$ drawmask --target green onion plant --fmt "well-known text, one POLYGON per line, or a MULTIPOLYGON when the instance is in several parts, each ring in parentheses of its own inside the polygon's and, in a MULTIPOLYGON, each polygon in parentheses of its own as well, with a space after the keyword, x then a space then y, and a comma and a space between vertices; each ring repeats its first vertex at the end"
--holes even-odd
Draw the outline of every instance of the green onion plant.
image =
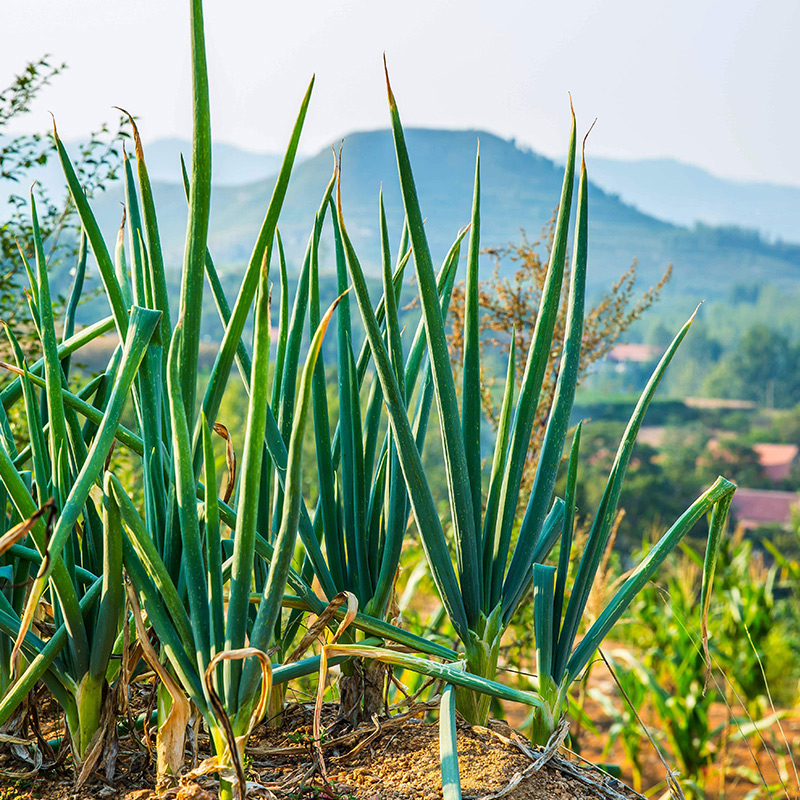
MULTIPOLYGON (((588 185, 585 161, 582 157, 565 338, 556 389, 531 494, 518 521, 521 480, 561 295, 574 183, 576 139, 574 116, 555 234, 542 299, 518 397, 514 399, 514 348, 510 353, 508 375, 486 497, 483 493, 478 325, 478 259, 480 248, 480 156, 476 160, 473 206, 468 249, 464 335, 465 339, 460 408, 448 349, 442 308, 402 125, 387 75, 387 86, 398 170, 417 283, 446 471, 455 564, 422 462, 407 394, 397 368, 399 347, 389 334, 387 343, 370 299, 365 276, 346 229, 341 201, 338 207, 342 243, 391 427, 392 439, 422 543, 441 599, 462 646, 467 671, 490 680, 496 676, 499 642, 519 603, 533 586, 541 694, 550 711, 542 717, 542 736, 552 731, 564 708, 566 687, 578 675, 608 631, 669 551, 704 514, 714 508, 708 547, 704 595, 710 588, 719 539, 734 486, 721 478, 684 513, 615 596, 588 634, 575 646, 583 611, 615 516, 626 468, 641 420, 663 374, 692 320, 683 327, 656 369, 636 409, 622 441, 565 611, 565 564, 559 569, 543 563, 564 530, 560 560, 568 564, 573 519, 579 433, 574 439, 566 499, 554 498, 554 487, 563 456, 577 380, 582 334, 588 239, 588 185)), ((489 697, 458 691, 458 709, 471 722, 484 724, 488 713, 489 697)))
POLYGON ((321 195, 291 304, 288 271, 278 226, 314 82, 306 92, 253 250, 233 304, 225 295, 208 246, 211 188, 211 128, 202 1, 190 0, 194 135, 190 166, 184 170, 188 215, 178 315, 174 325, 154 196, 138 131, 132 119, 136 156, 124 160, 125 221, 112 255, 57 131, 53 133, 67 186, 84 229, 74 284, 59 338, 33 194, 33 254, 19 253, 31 281, 28 302, 43 358, 29 364, 10 330, 14 378, 0 393, 0 722, 6 722, 40 679, 62 707, 82 780, 90 772, 114 718, 111 686, 124 691, 127 634, 135 630, 148 663, 159 676, 159 751, 161 772, 180 770, 190 701, 203 716, 215 753, 203 768, 220 772, 221 797, 244 796, 243 750, 253 726, 266 714, 272 688, 327 666, 329 656, 344 664, 343 703, 353 721, 382 710, 382 694, 368 674, 387 662, 443 681, 441 748, 445 794, 459 797, 455 729, 456 707, 470 723, 485 723, 491 696, 533 706, 539 739, 546 739, 560 723, 568 687, 665 556, 700 518, 712 510, 701 605, 707 611, 717 549, 734 485, 721 478, 684 512, 615 594, 595 623, 579 638, 584 609, 611 529, 636 434, 662 375, 692 322, 685 324, 654 372, 623 437, 573 585, 565 586, 575 515, 580 426, 572 439, 565 498, 553 495, 568 435, 580 359, 588 245, 588 187, 585 160, 581 160, 566 334, 556 389, 530 498, 521 497, 521 480, 561 299, 575 184, 576 130, 574 116, 551 258, 519 395, 515 396, 516 352, 511 348, 500 423, 492 453, 482 453, 478 306, 481 196, 480 156, 476 160, 472 214, 436 273, 429 249, 405 138, 387 73, 390 113, 406 223, 393 257, 382 195, 378 203, 382 296, 376 305, 344 222, 341 157, 321 195), (460 645, 455 651, 392 624, 393 592, 412 514, 438 592, 460 645), (539 692, 511 690, 496 681, 500 640, 519 605, 533 592, 539 692), (212 432, 235 364, 248 397, 242 467, 220 498, 212 432), (456 385, 445 336, 448 308, 465 238, 467 269, 464 360, 460 387, 456 385), (197 375, 204 282, 208 281, 225 331, 203 392, 197 375), (422 460, 434 405, 444 456, 450 516, 441 519, 422 460), (96 261, 111 315, 76 333, 75 320, 90 251, 96 261), (306 612, 313 612, 332 628, 346 598, 348 629, 319 656, 301 658, 308 636, 292 649, 306 612), (100 375, 81 384, 71 357, 104 333, 117 336, 119 344, 100 375), (320 298, 320 246, 330 215, 338 299, 323 313, 320 298), (302 442, 313 425, 318 493, 316 506, 309 509, 301 492, 302 442), (329 409, 322 341, 336 311, 337 419, 329 409), (399 309, 406 270, 413 263, 422 318, 406 332, 399 309), (278 264, 278 341, 271 342, 271 264, 278 264), (16 437, 10 421, 21 402, 24 422, 16 437), (561 537, 558 566, 544 563, 561 537), (255 319, 251 342, 244 335, 250 314, 255 319), (116 447, 126 450, 126 472, 115 454, 116 447), (149 643, 148 627, 158 636, 158 650, 149 643), (143 496, 131 497, 133 475, 143 496), (350 289, 361 318, 352 317, 350 289), (40 621, 50 608, 52 630, 40 621))

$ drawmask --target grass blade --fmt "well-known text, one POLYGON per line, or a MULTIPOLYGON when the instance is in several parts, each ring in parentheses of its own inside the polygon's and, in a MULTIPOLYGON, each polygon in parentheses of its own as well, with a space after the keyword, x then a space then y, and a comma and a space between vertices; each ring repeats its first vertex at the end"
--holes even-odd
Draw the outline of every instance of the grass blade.
MULTIPOLYGON (((662 537, 625 581, 583 638, 570 658, 567 667, 570 679, 576 677, 586 665, 596 649, 639 591, 644 587, 667 556, 677 545, 691 528, 712 509, 715 517, 713 535, 709 537, 706 553, 706 562, 710 565, 715 564, 715 555, 718 549, 719 539, 736 485, 720 476, 716 482, 691 505, 662 537)), ((704 574, 704 584, 707 584, 707 570, 704 574)))
MULTIPOLYGON (((57 350, 59 359, 63 359, 71 355, 95 339, 114 329, 114 321, 112 317, 107 317, 91 325, 87 326, 58 346, 57 350)), ((0 402, 7 411, 22 397, 22 383, 18 377, 0 391, 0 402)), ((44 368, 44 359, 42 358, 33 363, 29 369, 33 376, 40 375, 44 368)))
MULTIPOLYGON (((41 413, 38 401, 32 386, 32 376, 26 367, 24 355, 16 338, 10 328, 6 326, 6 334, 13 351, 21 375, 26 419, 29 435, 29 441, 33 459, 34 478, 40 493, 49 495, 52 476, 52 471, 43 426, 40 425, 41 413)), ((40 379, 42 388, 46 388, 46 381, 40 379)))
POLYGON ((209 96, 202 0, 191 0, 190 13, 193 103, 192 167, 188 218, 182 278, 180 314, 184 324, 180 343, 179 376, 186 420, 192 420, 194 415, 204 273, 211 200, 211 133, 209 96))
MULTIPOLYGON (((273 193, 243 280, 212 371, 203 401, 203 410, 210 425, 216 420, 216 416, 257 288, 265 256, 269 259, 267 251, 271 248, 279 216, 285 197, 314 83, 313 77, 304 97, 274 189, 273 193)), ((196 436, 198 442, 200 434, 199 429, 196 436)))
POLYGON ((565 516, 560 546, 559 557, 553 608, 554 630, 554 650, 557 650, 561 628, 564 598, 573 538, 575 513, 575 502, 577 487, 577 480, 578 458, 582 425, 582 421, 577 425, 573 439, 570 455, 565 496, 565 516))
MULTIPOLYGON (((327 310, 311 342, 302 375, 294 417, 294 423, 290 439, 283 514, 267 581, 259 607, 250 640, 250 646, 267 652, 281 610, 282 600, 293 556, 302 499, 302 451, 304 434, 310 409, 312 378, 317 358, 326 332, 333 314, 341 299, 341 295, 327 310)), ((259 681, 259 669, 251 660, 245 664, 238 696, 239 706, 234 727, 246 725, 249 718, 254 694, 259 681)))
MULTIPOLYGON (((36 656, 30 660, 25 670, 0 700, 0 725, 4 724, 17 709, 22 701, 34 687, 37 682, 44 677, 68 640, 68 626, 66 623, 59 626, 36 656)), ((79 613, 83 612, 96 603, 101 589, 102 579, 97 579, 84 595, 80 602, 79 613)), ((19 627, 17 622, 13 628, 19 627)))
MULTIPOLYGON (((383 616, 391 596, 399 561, 408 518, 407 495, 395 443, 387 433, 387 448, 386 459, 382 461, 387 472, 384 506, 384 539, 381 549, 377 541, 370 548, 370 554, 375 554, 375 564, 380 566, 374 571, 375 585, 367 610, 374 615, 383 616)), ((382 191, 380 197, 380 220, 383 257, 383 283, 390 362, 394 368, 397 384, 403 390, 405 386, 405 377, 401 331, 389 254, 388 230, 383 201, 382 191)), ((379 390, 379 382, 376 381, 376 395, 379 390)), ((403 404, 407 403, 407 398, 403 397, 403 404)))
POLYGON ((719 500, 714 506, 709 526, 709 532, 703 566, 703 578, 701 590, 701 634, 706 660, 710 669, 711 659, 708 650, 708 617, 710 601, 722 534, 725 527, 734 491, 736 487, 729 483, 730 491, 719 500))
MULTIPOLYGON (((137 172, 142 203, 146 248, 149 259, 149 275, 152 293, 155 303, 155 308, 162 313, 161 331, 171 331, 172 327, 165 271, 156 211, 153 193, 138 129, 132 117, 128 114, 131 124, 134 138, 137 163, 137 172)), ((164 346, 163 337, 160 342, 164 346)), ((163 381, 166 383, 166 374, 163 381)))
POLYGON ((120 511, 121 517, 127 529, 127 537, 138 562, 146 572, 154 586, 172 621, 171 625, 182 642, 182 647, 190 657, 194 652, 194 640, 191 622, 187 614, 182 600, 142 519, 119 479, 112 474, 109 479, 108 486, 120 511))
POLYGON ((124 185, 126 209, 127 213, 128 247, 131 257, 131 267, 133 290, 133 302, 137 305, 148 308, 147 295, 145 288, 145 271, 143 253, 139 246, 139 241, 142 234, 142 225, 132 168, 129 157, 125 153, 124 160, 124 185))
MULTIPOLYGON (((223 327, 227 328, 231 318, 231 310, 212 258, 208 251, 205 259, 206 274, 223 327)), ((249 395, 250 389, 250 378, 252 363, 244 342, 240 339, 236 348, 235 358, 245 390, 249 395)))
POLYGON ((554 599, 554 583, 556 575, 556 568, 548 565, 533 564, 533 584, 534 626, 536 649, 536 670, 539 677, 539 688, 540 692, 544 691, 543 681, 551 676, 553 664, 553 643, 554 617, 553 613, 554 599))
POLYGON ((212 657, 224 648, 225 629, 224 624, 224 599, 222 561, 222 550, 220 528, 219 503, 216 489, 217 483, 211 430, 203 417, 204 480, 208 490, 205 495, 204 519, 205 525, 204 535, 206 556, 208 589, 210 603, 211 653, 212 657))
POLYGON ((556 674, 563 673, 571 644, 575 639, 580 621, 615 518, 625 474, 633 449, 636 437, 647 409, 668 366, 683 339, 687 334, 697 312, 695 312, 678 333, 657 365, 636 406, 623 435, 581 559, 575 581, 575 588, 570 597, 564 622, 561 637, 566 646, 560 642, 556 674))
POLYGON ((125 250, 125 230, 127 222, 127 211, 125 206, 123 206, 122 217, 117 236, 114 254, 114 265, 115 273, 123 298, 124 302, 128 308, 133 304, 132 296, 129 283, 129 278, 125 250))
POLYGON ((329 655, 357 656, 374 659, 422 674, 442 680, 453 685, 508 701, 522 703, 539 709, 544 713, 548 713, 547 708, 537 693, 518 690, 479 676, 464 671, 459 664, 443 664, 386 648, 361 645, 337 645, 326 645, 325 649, 329 655))
POLYGON ((299 279, 287 335, 284 360, 281 367, 282 373, 281 377, 278 421, 284 440, 288 443, 292 425, 292 416, 295 403, 296 383, 305 316, 309 297, 309 283, 311 267, 312 251, 318 246, 325 214, 332 193, 335 176, 333 176, 326 187, 306 250, 299 279))
POLYGON ((195 479, 193 467, 189 422, 183 403, 180 363, 183 354, 182 339, 184 332, 184 318, 181 318, 175 328, 167 362, 168 392, 172 429, 174 488, 182 549, 181 556, 191 616, 198 672, 203 673, 207 665, 210 637, 209 603, 204 555, 200 536, 195 479))
POLYGON ((273 379, 271 404, 274 414, 279 415, 280 399, 280 392, 282 383, 288 335, 289 321, 289 289, 285 258, 280 232, 276 229, 276 238, 278 247, 279 259, 280 291, 280 305, 277 346, 273 379))
POLYGON ((159 312, 134 307, 132 314, 120 373, 112 391, 108 406, 87 458, 69 493, 46 549, 48 556, 43 563, 31 589, 18 639, 15 645, 15 651, 31 621, 46 584, 77 521, 89 496, 90 491, 102 469, 108 454, 134 378, 160 317, 159 312))
POLYGON ((501 484, 506 464, 511 418, 516 382, 516 333, 512 329, 506 380, 497 431, 486 506, 484 517, 483 540, 484 576, 484 601, 485 607, 489 606, 491 594, 491 583, 493 551, 490 534, 497 527, 501 484))
MULTIPOLYGON (((260 487, 268 400, 268 393, 265 379, 269 368, 270 334, 269 276, 265 257, 262 267, 255 313, 255 325, 250 397, 242 461, 230 588, 225 647, 229 650, 241 649, 245 644, 245 640, 254 560, 259 491, 260 487)), ((241 664, 225 662, 226 675, 241 668, 241 664)), ((228 701, 233 699, 234 686, 228 686, 228 701)))
MULTIPOLYGON (((96 425, 101 423, 103 416, 103 411, 88 403, 82 396, 85 392, 88 397, 103 379, 104 375, 99 375, 83 388, 80 393, 76 395, 62 388, 62 396, 65 406, 72 408, 96 425)), ((142 440, 139 436, 120 424, 116 432, 116 439, 127 446, 138 455, 142 455, 144 451, 142 440)), ((14 466, 22 466, 30 457, 30 444, 14 458, 14 466)), ((27 371, 24 378, 31 383, 44 389, 47 382, 27 371)), ((2 364, 8 369, 8 365, 2 364)))
POLYGON ((38 287, 40 328, 43 354, 48 418, 50 424, 49 441, 50 461, 52 472, 52 483, 58 508, 62 507, 69 489, 70 478, 66 447, 68 440, 62 394, 62 368, 58 358, 56 334, 53 316, 48 273, 40 231, 34 195, 32 191, 30 196, 33 237, 35 250, 38 287))
POLYGON ((186 643, 181 640, 173 624, 173 619, 165 607, 162 596, 139 560, 130 540, 127 538, 123 540, 123 562, 141 603, 144 607, 149 621, 159 637, 164 653, 170 662, 180 682, 186 689, 202 714, 208 713, 200 677, 196 669, 196 657, 188 655, 186 651, 186 644, 193 648, 191 633, 186 643))
MULTIPOLYGON (((78 254, 72 286, 65 310, 62 335, 62 344, 69 340, 75 334, 75 318, 83 290, 86 271, 88 246, 85 231, 81 229, 78 254)), ((65 376, 69 376, 70 359, 69 355, 61 360, 65 376)))
POLYGON ((120 340, 124 340, 127 332, 128 324, 128 307, 124 301, 122 291, 116 277, 114 265, 93 212, 84 193, 65 148, 59 137, 54 124, 54 139, 70 193, 92 249, 103 283, 114 321, 120 340))
MULTIPOLYGON (((323 352, 319 352, 315 366, 312 385, 312 404, 319 493, 318 514, 320 514, 329 570, 337 593, 344 590, 346 566, 340 529, 334 482, 334 471, 331 446, 329 413, 327 395, 327 385, 323 352)), ((311 335, 319 327, 321 320, 319 289, 319 274, 318 251, 316 246, 312 254, 309 311, 309 323, 311 335)), ((282 287, 286 288, 285 274, 282 270, 282 287)), ((282 321, 284 317, 283 294, 282 290, 282 321)), ((288 299, 285 310, 288 315, 288 299)))

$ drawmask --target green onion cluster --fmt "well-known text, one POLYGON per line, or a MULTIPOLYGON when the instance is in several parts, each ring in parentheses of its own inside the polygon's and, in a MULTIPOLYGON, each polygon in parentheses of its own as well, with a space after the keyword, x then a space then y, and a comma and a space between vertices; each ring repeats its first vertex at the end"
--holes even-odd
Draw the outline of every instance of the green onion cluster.
POLYGON ((164 776, 181 769, 188 700, 199 710, 210 733, 224 797, 241 790, 243 750, 250 732, 287 681, 319 669, 320 657, 301 658, 294 646, 307 612, 314 612, 333 630, 346 597, 348 625, 323 653, 342 662, 344 711, 355 721, 380 710, 381 701, 362 679, 372 664, 395 665, 443 680, 442 762, 446 796, 459 797, 454 721, 456 708, 470 723, 485 723, 491 696, 526 703, 535 708, 538 736, 545 742, 564 714, 567 688, 662 560, 700 518, 712 510, 702 603, 707 608, 719 540, 734 486, 722 477, 687 509, 617 591, 595 623, 579 638, 583 614, 612 526, 637 431, 662 376, 692 321, 682 328, 657 367, 623 436, 573 584, 567 586, 578 477, 580 425, 572 438, 565 497, 553 496, 564 457, 581 353, 588 246, 588 185, 585 161, 580 161, 570 287, 563 283, 577 166, 574 115, 552 252, 530 352, 510 354, 500 421, 492 453, 481 452, 479 313, 480 156, 476 160, 472 215, 437 271, 432 260, 398 109, 387 78, 390 113, 405 219, 398 252, 392 255, 382 195, 377 203, 383 294, 376 306, 347 229, 341 200, 342 156, 322 194, 290 308, 290 288, 278 224, 313 86, 307 88, 248 267, 232 305, 225 295, 207 245, 211 189, 211 129, 201 0, 191 0, 194 136, 190 170, 184 172, 189 211, 178 320, 172 321, 155 201, 134 120, 135 159, 124 160, 127 235, 111 254, 61 141, 54 132, 65 178, 83 227, 81 252, 59 342, 33 195, 34 264, 21 255, 30 280, 29 307, 44 356, 31 365, 8 330, 17 376, 0 393, 0 721, 8 719, 39 679, 64 709, 79 774, 90 771, 114 718, 113 705, 144 663, 160 675, 159 769, 164 776), (390 623, 394 586, 411 518, 459 646, 451 650, 390 623), (219 497, 212 432, 235 363, 248 396, 244 449, 231 500, 219 497), (520 692, 496 682, 500 641, 520 603, 533 594, 539 692, 520 692), (568 291, 567 329, 554 397, 531 494, 520 497, 523 470, 563 292, 568 291), (462 380, 457 387, 445 337, 449 302, 466 235, 467 278, 462 380), (204 282, 208 280, 225 331, 203 395, 198 399, 198 357, 204 282), (75 313, 83 288, 88 249, 97 263, 112 316, 75 333, 75 313), (434 406, 444 457, 450 513, 442 520, 422 459, 434 406), (102 374, 78 388, 71 357, 96 338, 113 330, 120 342, 102 374), (338 298, 324 314, 320 302, 320 248, 326 219, 330 219, 338 298), (308 508, 301 486, 303 439, 313 431, 318 493, 315 507, 308 508), (408 267, 413 266, 422 316, 413 331, 400 325, 401 296, 408 267), (335 316, 337 418, 330 407, 321 343, 335 316), (142 500, 114 468, 113 448, 127 449, 141 478, 142 500), (271 266, 279 262, 280 312, 277 342, 271 342, 271 266), (25 444, 19 450, 8 415, 22 402, 25 444), (139 638, 145 662, 127 664, 130 642, 139 638), (524 378, 515 398, 515 359, 525 357, 524 378), (557 566, 545 563, 560 538, 557 566), (246 322, 253 313, 252 341, 245 341, 246 322), (149 627, 158 639, 155 649, 144 634, 149 627), (50 629, 38 622, 49 607, 50 629))

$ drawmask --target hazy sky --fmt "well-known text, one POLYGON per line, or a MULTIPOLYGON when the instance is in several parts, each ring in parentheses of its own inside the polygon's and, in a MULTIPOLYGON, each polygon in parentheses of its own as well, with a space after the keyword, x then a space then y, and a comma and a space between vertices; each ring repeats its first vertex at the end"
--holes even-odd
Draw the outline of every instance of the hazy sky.
MULTIPOLYGON (((723 176, 800 185, 800 105, 798 101, 800 2, 791 0, 565 0, 561 2, 451 0, 299 0, 287 1, 205 0, 214 138, 258 150, 283 150, 308 79, 316 72, 317 80, 301 149, 309 153, 352 130, 385 127, 388 122, 381 58, 385 50, 395 93, 405 125, 481 128, 517 140, 553 157, 564 153, 568 128, 568 91, 572 92, 581 129, 598 117, 589 153, 632 158, 668 156, 699 165, 723 176)), ((191 124, 187 0, 26 0, 4 4, 0 52, 0 85, 7 85, 25 63, 47 52, 70 65, 18 129, 45 129, 52 110, 64 138, 76 138, 114 115, 111 105, 122 105, 138 116, 145 141, 168 135, 189 136, 191 124)))

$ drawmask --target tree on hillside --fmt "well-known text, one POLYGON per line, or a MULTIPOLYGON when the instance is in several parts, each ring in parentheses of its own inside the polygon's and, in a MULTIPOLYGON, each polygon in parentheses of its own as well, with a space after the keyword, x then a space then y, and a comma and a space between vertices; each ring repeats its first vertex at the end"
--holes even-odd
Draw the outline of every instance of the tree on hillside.
POLYGON ((748 328, 734 349, 726 354, 709 375, 704 388, 709 396, 752 401, 769 408, 791 408, 800 396, 800 346, 790 341, 785 335, 761 323, 748 328))
MULTIPOLYGON (((37 169, 58 158, 52 134, 30 134, 10 135, 5 132, 10 124, 31 111, 32 104, 43 89, 67 67, 63 64, 53 65, 48 55, 28 64, 6 89, 0 92, 0 178, 5 202, 0 204, 0 318, 19 334, 24 347, 32 345, 32 337, 26 335, 29 325, 23 290, 26 284, 18 247, 30 256, 32 252, 32 228, 29 205, 29 190, 37 169)), ((46 244, 49 268, 71 262, 76 255, 78 222, 74 206, 66 190, 58 196, 52 196, 45 187, 37 186, 35 190, 38 215, 42 236, 46 244)), ((104 125, 82 144, 72 161, 85 192, 89 197, 115 178, 120 162, 120 136, 124 135, 120 128, 112 134, 108 126, 104 125)))
MULTIPOLYGON (((484 251, 494 260, 494 272, 490 279, 481 283, 479 297, 482 364, 490 363, 489 350, 499 354, 502 366, 494 370, 494 374, 481 376, 484 411, 495 429, 500 411, 500 393, 495 390, 496 381, 503 381, 513 330, 517 354, 516 367, 517 385, 521 384, 527 354, 533 335, 553 241, 554 217, 544 229, 540 240, 530 243, 523 233, 522 242, 484 251), (502 269, 505 261, 515 268, 513 272, 502 269)), ((592 364, 607 355, 619 338, 657 299, 672 273, 669 265, 657 284, 635 298, 636 262, 620 277, 598 303, 585 311, 580 377, 584 376, 592 364)), ((558 364, 564 339, 568 295, 571 276, 568 259, 564 274, 561 302, 524 474, 523 485, 530 488, 555 391, 558 364)), ((459 283, 454 289, 451 311, 451 358, 457 367, 463 358, 464 285, 459 283)))

